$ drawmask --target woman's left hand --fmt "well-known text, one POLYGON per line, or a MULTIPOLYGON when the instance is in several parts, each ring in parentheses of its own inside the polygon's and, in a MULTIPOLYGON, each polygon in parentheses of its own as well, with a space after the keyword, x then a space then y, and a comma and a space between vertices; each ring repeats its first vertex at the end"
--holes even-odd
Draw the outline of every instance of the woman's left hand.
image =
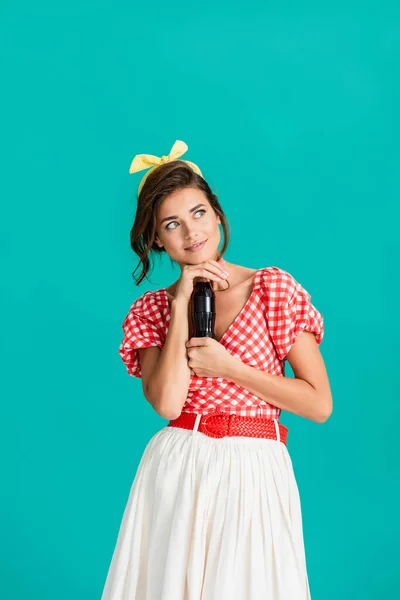
POLYGON ((232 360, 237 360, 227 351, 225 347, 216 340, 208 337, 193 337, 186 343, 188 358, 188 364, 198 377, 221 377, 225 378, 229 368, 232 364, 232 360))

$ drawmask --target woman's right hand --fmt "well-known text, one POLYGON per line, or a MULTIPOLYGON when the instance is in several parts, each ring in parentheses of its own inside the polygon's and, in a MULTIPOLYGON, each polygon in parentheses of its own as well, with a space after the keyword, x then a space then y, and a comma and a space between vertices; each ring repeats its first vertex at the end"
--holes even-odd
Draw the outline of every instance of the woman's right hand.
POLYGON ((181 275, 177 284, 175 296, 176 301, 181 300, 181 299, 187 302, 190 301, 194 286, 194 278, 204 278, 209 280, 220 281, 227 278, 229 275, 223 268, 223 262, 213 260, 209 260, 195 265, 185 265, 182 269, 181 275))

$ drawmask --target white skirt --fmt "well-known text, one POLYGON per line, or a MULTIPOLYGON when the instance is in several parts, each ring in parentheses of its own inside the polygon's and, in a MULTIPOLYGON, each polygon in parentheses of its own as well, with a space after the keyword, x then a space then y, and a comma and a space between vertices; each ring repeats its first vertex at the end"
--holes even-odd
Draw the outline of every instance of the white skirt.
POLYGON ((167 426, 156 433, 146 446, 131 487, 108 572, 101 600, 311 600, 306 566, 300 499, 290 456, 286 446, 278 440, 237 436, 214 438, 197 431, 200 414, 194 428, 190 430, 167 426))

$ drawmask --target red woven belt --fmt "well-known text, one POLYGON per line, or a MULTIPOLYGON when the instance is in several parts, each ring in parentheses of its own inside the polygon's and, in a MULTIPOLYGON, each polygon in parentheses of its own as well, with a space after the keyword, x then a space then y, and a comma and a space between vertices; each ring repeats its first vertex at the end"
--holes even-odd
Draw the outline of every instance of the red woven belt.
MULTIPOLYGON (((242 436, 262 438, 267 438, 277 440, 277 432, 274 420, 261 417, 247 417, 220 411, 217 410, 201 416, 198 431, 214 438, 222 438, 226 436, 242 436)), ((182 412, 178 418, 170 421, 167 426, 171 426, 188 429, 193 429, 198 414, 194 413, 182 412)), ((288 428, 277 422, 280 437, 280 441, 286 445, 288 428)))

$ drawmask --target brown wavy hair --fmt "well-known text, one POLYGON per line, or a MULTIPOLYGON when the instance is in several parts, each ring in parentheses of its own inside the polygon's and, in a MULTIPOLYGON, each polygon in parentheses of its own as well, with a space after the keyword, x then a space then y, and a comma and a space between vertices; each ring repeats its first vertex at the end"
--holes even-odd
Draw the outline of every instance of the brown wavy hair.
POLYGON ((201 190, 216 213, 220 218, 224 236, 222 248, 218 252, 217 261, 223 256, 228 246, 230 238, 230 228, 226 217, 219 203, 217 196, 213 193, 205 179, 196 173, 184 162, 180 160, 175 160, 159 166, 150 173, 145 182, 138 197, 135 219, 130 232, 130 245, 139 258, 139 263, 132 274, 137 286, 146 278, 150 268, 150 261, 151 253, 160 254, 166 251, 164 247, 159 247, 155 242, 156 232, 156 215, 161 204, 166 197, 177 190, 187 188, 193 188, 201 190), (135 272, 141 265, 142 271, 137 279, 135 276, 135 272))

